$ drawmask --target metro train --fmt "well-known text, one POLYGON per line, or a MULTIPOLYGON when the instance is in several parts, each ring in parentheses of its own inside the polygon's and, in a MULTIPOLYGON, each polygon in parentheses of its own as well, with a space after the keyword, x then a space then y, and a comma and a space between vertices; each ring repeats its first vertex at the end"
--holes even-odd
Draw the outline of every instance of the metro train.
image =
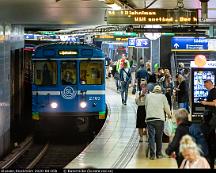
POLYGON ((35 126, 35 133, 40 135, 43 134, 52 134, 64 130, 64 132, 69 134, 76 133, 78 134, 84 132, 95 133, 104 122, 106 118, 107 110, 105 99, 105 59, 102 50, 93 45, 73 43, 50 43, 37 46, 32 56, 32 69, 33 73, 32 86, 32 116, 35 126))

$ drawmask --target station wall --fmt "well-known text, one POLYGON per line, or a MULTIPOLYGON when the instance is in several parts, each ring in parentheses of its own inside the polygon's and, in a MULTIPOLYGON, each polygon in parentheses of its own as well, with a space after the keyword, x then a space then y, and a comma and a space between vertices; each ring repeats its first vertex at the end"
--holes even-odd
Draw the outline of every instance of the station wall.
POLYGON ((4 24, 0 24, 0 158, 2 158, 7 152, 10 148, 10 128, 11 106, 11 92, 12 94, 11 87, 11 51, 17 49, 23 48, 24 46, 24 30, 23 26, 17 25, 4 24))

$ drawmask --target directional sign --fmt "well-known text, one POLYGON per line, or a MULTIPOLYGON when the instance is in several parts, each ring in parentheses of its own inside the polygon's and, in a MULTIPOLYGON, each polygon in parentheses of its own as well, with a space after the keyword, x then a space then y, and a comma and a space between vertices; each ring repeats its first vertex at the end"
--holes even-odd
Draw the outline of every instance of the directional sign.
POLYGON ((128 47, 135 47, 136 38, 128 38, 128 47))
POLYGON ((141 38, 137 38, 135 41, 135 47, 140 48, 149 48, 150 43, 148 39, 141 38))
POLYGON ((207 39, 204 37, 174 37, 171 39, 172 51, 185 50, 208 50, 208 39, 207 39))

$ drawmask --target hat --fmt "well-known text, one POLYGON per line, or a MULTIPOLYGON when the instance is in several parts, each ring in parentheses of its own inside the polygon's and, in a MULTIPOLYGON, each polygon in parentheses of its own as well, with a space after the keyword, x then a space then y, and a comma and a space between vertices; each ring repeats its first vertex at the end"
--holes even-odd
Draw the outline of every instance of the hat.
POLYGON ((161 87, 158 85, 156 85, 153 90, 153 93, 161 93, 162 91, 161 87))

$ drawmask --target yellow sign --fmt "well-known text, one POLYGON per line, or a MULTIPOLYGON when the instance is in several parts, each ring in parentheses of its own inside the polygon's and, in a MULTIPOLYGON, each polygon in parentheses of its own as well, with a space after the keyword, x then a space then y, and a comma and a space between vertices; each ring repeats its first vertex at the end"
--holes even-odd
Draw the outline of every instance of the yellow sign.
POLYGON ((58 52, 59 54, 60 55, 64 55, 62 56, 69 55, 77 55, 79 53, 76 51, 71 51, 73 50, 69 51, 67 50, 63 50, 58 52))
POLYGON ((179 9, 138 9, 136 10, 122 10, 108 11, 107 22, 109 24, 197 24, 198 22, 198 13, 196 9, 187 9, 180 11, 177 10, 179 9))

